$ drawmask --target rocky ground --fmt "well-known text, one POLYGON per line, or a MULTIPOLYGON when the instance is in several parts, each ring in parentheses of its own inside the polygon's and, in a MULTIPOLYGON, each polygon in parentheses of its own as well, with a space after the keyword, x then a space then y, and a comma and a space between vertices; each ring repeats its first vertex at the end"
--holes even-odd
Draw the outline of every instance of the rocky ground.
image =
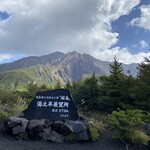
MULTIPOLYGON (((55 143, 39 141, 19 141, 14 138, 15 137, 10 137, 6 135, 3 135, 2 132, 3 123, 4 122, 0 121, 0 150, 126 150, 126 148, 125 144, 111 139, 110 135, 109 137, 109 132, 110 131, 106 130, 105 131, 101 137, 97 142, 90 142, 72 143, 55 143)), ((128 150, 147 150, 145 149, 147 148, 130 145, 128 146, 128 150)))

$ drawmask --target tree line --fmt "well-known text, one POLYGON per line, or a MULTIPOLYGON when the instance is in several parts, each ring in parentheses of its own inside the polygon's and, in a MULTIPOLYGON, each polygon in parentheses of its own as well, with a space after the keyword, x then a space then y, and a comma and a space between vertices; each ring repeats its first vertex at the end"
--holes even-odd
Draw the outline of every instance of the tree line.
POLYGON ((118 62, 120 61, 115 57, 113 62, 110 66, 110 75, 108 76, 104 75, 99 77, 93 73, 94 74, 90 77, 82 80, 82 81, 74 83, 70 83, 69 81, 66 83, 65 88, 70 89, 73 96, 77 104, 80 108, 81 109, 89 111, 94 111, 107 112, 109 113, 115 110, 142 109, 140 110, 150 111, 150 59, 146 58, 145 57, 145 61, 140 64, 139 63, 137 77, 135 78, 130 75, 131 74, 127 75, 123 72, 122 64, 118 62))
POLYGON ((64 87, 59 80, 56 83, 52 88, 51 84, 49 87, 44 84, 39 86, 37 83, 29 83, 24 91, 10 91, 0 88, 0 106, 2 111, 2 107, 6 113, 5 108, 7 108, 9 103, 11 104, 9 108, 12 108, 13 102, 13 98, 16 102, 16 99, 26 102, 26 107, 34 97, 37 91, 47 90, 54 89, 65 88, 70 90, 75 101, 79 109, 83 111, 91 111, 111 113, 113 111, 139 109, 150 112, 150 58, 145 58, 145 61, 138 65, 138 73, 136 78, 132 77, 130 74, 126 75, 123 71, 122 65, 115 56, 113 63, 110 66, 110 76, 102 75, 104 76, 99 76, 94 73, 90 77, 86 78, 79 82, 74 82, 72 83, 68 80, 64 87))

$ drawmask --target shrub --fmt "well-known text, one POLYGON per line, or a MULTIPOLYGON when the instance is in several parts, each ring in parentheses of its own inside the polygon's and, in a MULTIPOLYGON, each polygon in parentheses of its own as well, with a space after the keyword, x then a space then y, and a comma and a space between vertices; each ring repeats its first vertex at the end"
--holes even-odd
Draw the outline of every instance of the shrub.
POLYGON ((140 110, 128 110, 126 111, 122 111, 116 112, 118 111, 113 111, 109 119, 109 123, 115 130, 115 138, 121 140, 121 141, 125 141, 134 143, 139 144, 147 144, 148 140, 148 136, 145 133, 138 129, 138 127, 144 123, 143 119, 144 117, 144 113, 140 110))
POLYGON ((135 143, 144 145, 148 145, 149 136, 145 134, 145 133, 140 130, 135 130, 132 137, 131 136, 132 143, 135 143))
POLYGON ((1 88, 0 93, 0 108, 1 116, 4 116, 1 118, 7 117, 13 115, 15 115, 23 111, 26 107, 27 106, 26 99, 24 99, 19 96, 12 91, 10 91, 2 90, 1 88))
POLYGON ((144 118, 143 118, 145 123, 150 123, 150 113, 146 112, 145 113, 144 118))
POLYGON ((7 118, 8 116, 7 112, 1 111, 0 112, 0 120, 3 120, 7 118))
POLYGON ((14 103, 11 108, 11 115, 14 115, 20 113, 24 110, 25 110, 25 109, 27 106, 26 100, 22 98, 19 96, 14 100, 14 103))
POLYGON ((3 120, 7 118, 8 117, 8 113, 7 113, 9 109, 7 105, 3 105, 0 100, 0 120, 3 120))
POLYGON ((95 120, 94 119, 92 124, 90 124, 89 128, 91 135, 91 140, 94 141, 98 140, 100 136, 104 129, 104 126, 102 122, 95 120))

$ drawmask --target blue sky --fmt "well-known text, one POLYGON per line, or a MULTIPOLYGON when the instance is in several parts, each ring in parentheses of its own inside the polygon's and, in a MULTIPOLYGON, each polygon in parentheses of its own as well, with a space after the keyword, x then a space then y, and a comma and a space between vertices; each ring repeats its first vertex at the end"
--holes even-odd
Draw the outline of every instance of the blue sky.
POLYGON ((38 56, 48 54, 56 51, 60 51, 66 53, 75 50, 81 53, 87 53, 99 59, 106 61, 112 61, 115 55, 117 56, 121 62, 129 64, 130 63, 140 63, 145 56, 150 56, 149 46, 150 40, 150 0, 125 0, 123 1, 113 0, 58 0, 54 1, 50 0, 20 0, 22 1, 14 0, 12 1, 8 0, 1 0, 0 5, 0 63, 11 62, 26 56, 36 55, 38 56))
MULTIPOLYGON (((148 0, 144 0, 133 10, 132 11, 129 15, 126 15, 121 17, 117 20, 112 23, 113 32, 114 31, 119 33, 119 42, 115 45, 114 46, 126 47, 131 50, 129 51, 133 54, 135 54, 142 51, 147 52, 149 51, 150 35, 150 31, 148 30, 143 29, 145 28, 141 28, 134 26, 130 26, 129 23, 132 19, 139 17, 141 13, 140 12, 140 7, 143 5, 150 5, 150 1, 148 0), (148 43, 148 46, 142 47, 140 43, 142 40, 148 43)), ((150 23, 150 20, 149 21, 150 23)))
POLYGON ((5 12, 0 12, 0 20, 4 20, 10 17, 10 13, 9 15, 8 13, 4 11, 5 12))

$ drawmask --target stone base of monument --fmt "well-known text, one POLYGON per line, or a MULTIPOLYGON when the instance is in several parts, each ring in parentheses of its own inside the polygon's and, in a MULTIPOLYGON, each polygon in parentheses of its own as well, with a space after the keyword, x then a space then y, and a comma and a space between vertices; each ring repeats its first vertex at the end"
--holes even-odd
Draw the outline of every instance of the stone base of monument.
POLYGON ((71 140, 78 141, 87 141, 91 140, 91 136, 89 128, 90 123, 89 122, 87 119, 83 119, 83 118, 76 121, 67 120, 67 121, 52 121, 44 119, 40 119, 28 120, 24 118, 18 117, 9 117, 4 123, 4 133, 15 137, 19 140, 42 140, 46 141, 57 142, 62 143, 71 139, 71 140))

